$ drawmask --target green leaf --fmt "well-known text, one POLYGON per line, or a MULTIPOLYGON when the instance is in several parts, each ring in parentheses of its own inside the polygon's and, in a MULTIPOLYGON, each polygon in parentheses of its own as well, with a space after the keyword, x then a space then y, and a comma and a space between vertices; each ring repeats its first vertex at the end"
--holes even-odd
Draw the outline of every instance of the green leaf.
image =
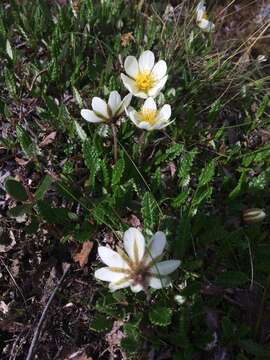
POLYGON ((90 178, 91 184, 94 185, 96 176, 99 171, 101 166, 100 164, 100 160, 96 147, 92 145, 91 141, 87 139, 83 144, 83 152, 85 163, 90 172, 91 177, 90 178))
POLYGON ((204 201, 210 198, 212 194, 213 190, 213 188, 211 187, 202 188, 200 187, 196 192, 193 199, 192 200, 192 207, 193 209, 198 207, 204 201))
POLYGON ((7 38, 6 45, 6 51, 10 59, 13 60, 13 52, 11 46, 11 45, 8 39, 7 38))
POLYGON ((243 171, 239 179, 237 186, 233 189, 229 195, 229 199, 231 200, 235 198, 240 195, 243 190, 244 184, 245 186, 246 178, 246 173, 244 172, 243 171))
POLYGON ((214 175, 215 171, 215 165, 214 161, 211 161, 202 171, 199 177, 199 182, 198 187, 201 187, 209 183, 212 179, 214 175))
POLYGON ((262 345, 258 344, 251 340, 247 339, 248 340, 240 340, 239 344, 247 353, 266 360, 270 358, 270 351, 266 349, 266 347, 262 345))
POLYGON ((73 94, 77 103, 81 109, 83 106, 83 102, 79 92, 76 88, 76 87, 73 86, 73 94))
POLYGON ((157 304, 158 305, 153 305, 149 313, 149 318, 150 322, 154 325, 161 326, 167 326, 171 323, 172 317, 172 310, 169 308, 161 306, 157 304))
POLYGON ((256 112, 256 118, 258 119, 262 116, 266 109, 269 103, 269 99, 268 95, 265 95, 263 98, 263 99, 257 111, 256 112))
POLYGON ((140 341, 132 337, 125 337, 127 338, 123 338, 121 342, 121 348, 127 352, 127 353, 131 354, 135 354, 140 351, 140 347, 141 343, 140 341))
POLYGON ((16 218, 21 216, 30 212, 32 207, 32 204, 21 204, 23 205, 18 205, 10 209, 9 208, 8 215, 11 217, 16 218))
POLYGON ((125 163, 124 158, 120 158, 116 163, 113 169, 112 176, 112 187, 113 187, 119 183, 123 175, 125 167, 125 163))
POLYGON ((218 275, 216 279, 216 283, 221 286, 226 287, 237 287, 243 285, 248 281, 248 277, 245 273, 238 271, 227 271, 218 275))
POLYGON ((91 323, 90 325, 90 329, 97 332, 101 332, 110 330, 112 328, 113 320, 108 318, 104 315, 100 314, 98 314, 91 323))
POLYGON ((41 200, 43 199, 45 194, 49 188, 53 181, 52 177, 48 175, 47 174, 44 178, 36 191, 35 195, 35 199, 37 200, 41 200))
POLYGON ((50 224, 64 224, 68 222, 70 222, 69 211, 65 208, 55 208, 51 207, 49 203, 43 200, 39 200, 37 204, 37 208, 40 215, 50 224))
POLYGON ((39 225, 38 219, 36 217, 32 217, 31 222, 31 223, 24 228, 24 230, 27 234, 31 235, 36 233, 38 231, 39 225))
POLYGON ((174 208, 178 208, 179 207, 185 203, 189 195, 189 192, 187 191, 185 192, 180 193, 177 197, 172 200, 172 205, 174 208))
POLYGON ((75 122, 74 120, 75 126, 75 127, 77 134, 80 139, 80 140, 85 141, 87 139, 87 135, 85 131, 83 129, 76 120, 75 122))
POLYGON ((10 178, 11 179, 7 179, 5 183, 5 188, 6 190, 9 194, 11 196, 16 200, 18 201, 22 201, 23 202, 28 200, 28 196, 26 191, 23 185, 18 181, 10 178))
POLYGON ((190 151, 185 153, 184 153, 179 164, 178 176, 179 178, 179 183, 181 187, 185 186, 189 183, 190 179, 190 175, 191 169, 193 165, 194 160, 197 154, 197 149, 194 149, 190 151))
POLYGON ((158 205, 156 201, 150 192, 146 192, 143 197, 142 202, 142 208, 141 210, 144 222, 144 225, 146 229, 153 229, 157 221, 158 217, 158 205))
POLYGON ((158 156, 155 162, 156 165, 158 165, 165 161, 171 161, 182 154, 184 147, 182 144, 174 144, 167 149, 165 153, 158 156))
POLYGON ((22 149, 24 153, 27 158, 31 158, 35 155, 37 154, 37 148, 35 144, 32 141, 30 137, 23 127, 18 124, 16 127, 16 134, 22 149))

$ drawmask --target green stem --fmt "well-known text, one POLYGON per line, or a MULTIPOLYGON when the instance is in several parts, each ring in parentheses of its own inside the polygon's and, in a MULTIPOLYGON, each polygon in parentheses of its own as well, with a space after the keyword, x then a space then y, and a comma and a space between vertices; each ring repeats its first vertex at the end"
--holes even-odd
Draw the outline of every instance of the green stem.
POLYGON ((114 161, 116 164, 117 160, 117 130, 115 124, 112 123, 111 126, 113 138, 113 147, 114 161))

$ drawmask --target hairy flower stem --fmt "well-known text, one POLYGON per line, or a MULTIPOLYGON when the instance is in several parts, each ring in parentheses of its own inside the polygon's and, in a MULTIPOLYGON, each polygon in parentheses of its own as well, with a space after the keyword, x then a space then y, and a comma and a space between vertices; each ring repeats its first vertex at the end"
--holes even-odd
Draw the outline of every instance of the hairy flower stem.
POLYGON ((112 122, 111 126, 113 138, 113 147, 114 161, 116 164, 117 160, 117 151, 118 153, 117 148, 117 129, 115 124, 113 123, 112 122))

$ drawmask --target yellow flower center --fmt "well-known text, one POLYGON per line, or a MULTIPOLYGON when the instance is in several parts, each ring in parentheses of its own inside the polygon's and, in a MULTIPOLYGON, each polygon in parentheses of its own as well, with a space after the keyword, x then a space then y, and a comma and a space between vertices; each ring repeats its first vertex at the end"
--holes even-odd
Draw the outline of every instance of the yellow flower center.
POLYGON ((147 72, 139 72, 135 79, 136 87, 137 85, 138 90, 146 92, 147 91, 152 88, 155 83, 155 79, 153 75, 151 73, 147 72))
POLYGON ((207 12, 204 12, 203 17, 202 15, 202 19, 207 20, 209 19, 207 12))
POLYGON ((156 120, 157 111, 148 109, 144 109, 139 112, 139 115, 141 122, 146 122, 152 125, 155 124, 156 120))

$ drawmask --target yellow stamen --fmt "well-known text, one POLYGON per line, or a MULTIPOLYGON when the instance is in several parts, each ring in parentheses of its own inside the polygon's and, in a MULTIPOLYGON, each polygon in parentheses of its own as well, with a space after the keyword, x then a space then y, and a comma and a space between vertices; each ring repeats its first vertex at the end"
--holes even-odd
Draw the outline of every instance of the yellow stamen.
POLYGON ((138 90, 146 92, 154 86, 155 82, 156 82, 154 77, 151 73, 147 72, 140 72, 135 78, 135 82, 138 89, 138 90))
POLYGON ((148 109, 142 109, 139 113, 139 115, 141 122, 147 122, 152 125, 156 123, 156 119, 157 111, 148 109))

